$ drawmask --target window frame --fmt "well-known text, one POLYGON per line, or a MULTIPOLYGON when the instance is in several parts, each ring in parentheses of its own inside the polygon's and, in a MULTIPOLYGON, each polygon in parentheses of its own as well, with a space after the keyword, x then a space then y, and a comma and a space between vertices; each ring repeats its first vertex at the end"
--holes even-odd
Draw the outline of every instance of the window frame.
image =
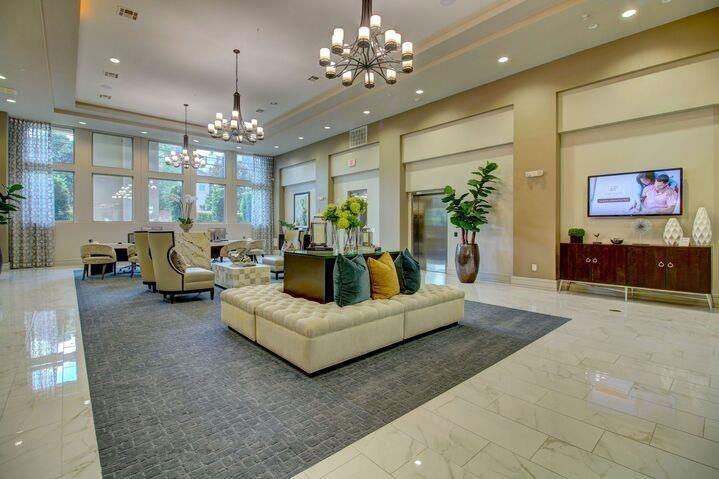
POLYGON ((76 171, 73 169, 61 169, 54 167, 57 165, 70 165, 66 163, 53 163, 53 167, 52 171, 54 176, 55 172, 67 173, 71 174, 73 178, 72 193, 72 219, 68 220, 59 220, 55 217, 56 213, 55 208, 55 204, 53 203, 54 222, 57 223, 71 224, 76 222, 75 206, 76 190, 76 171))
POLYGON ((99 171, 91 170, 91 183, 91 205, 90 203, 91 211, 91 222, 94 223, 104 224, 108 223, 125 224, 136 222, 141 222, 136 219, 135 210, 136 206, 135 199, 135 191, 134 186, 136 182, 134 174, 128 175, 101 172, 99 171), (94 180, 95 176, 110 176, 124 178, 130 178, 133 186, 133 194, 131 212, 132 210, 132 219, 128 220, 110 220, 106 221, 102 220, 96 220, 94 214, 95 202, 94 204, 95 196, 95 187, 94 180))
POLYGON ((113 169, 135 173, 135 160, 134 156, 135 142, 135 138, 131 136, 127 136, 113 133, 109 133, 101 131, 90 130, 91 134, 90 145, 90 166, 92 169, 99 168, 113 169), (131 146, 130 153, 131 164, 129 168, 119 166, 99 165, 94 163, 95 158, 94 154, 95 150, 95 135, 111 136, 121 138, 128 138, 131 140, 130 145, 131 146))
MULTIPOLYGON (((242 222, 238 221, 238 211, 239 213, 237 195, 241 188, 247 188, 252 194, 253 188, 247 180, 242 180, 244 184, 240 183, 236 183, 233 185, 235 190, 234 198, 235 206, 235 224, 242 225, 252 225, 252 219, 251 217, 242 222)), ((250 213, 251 216, 251 210, 250 213)))

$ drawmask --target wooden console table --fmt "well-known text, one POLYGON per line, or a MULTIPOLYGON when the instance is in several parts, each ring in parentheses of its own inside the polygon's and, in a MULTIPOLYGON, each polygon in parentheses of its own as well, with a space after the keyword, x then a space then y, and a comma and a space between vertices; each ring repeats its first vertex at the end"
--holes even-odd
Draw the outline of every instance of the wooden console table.
MULTIPOLYGON (((296 297, 299 297, 325 304, 334 301, 333 270, 337 256, 331 252, 300 251, 292 252, 286 251, 284 255, 284 292, 296 297)), ((367 258, 378 258, 383 252, 361 253, 367 258)), ((397 251, 389 251, 393 259, 400 253, 397 251)))
POLYGON ((562 243, 560 247, 560 278, 559 291, 562 291, 563 284, 580 283, 623 288, 625 293, 625 300, 636 289, 704 295, 711 310, 713 307, 711 269, 711 247, 684 247, 653 245, 622 245, 562 243))

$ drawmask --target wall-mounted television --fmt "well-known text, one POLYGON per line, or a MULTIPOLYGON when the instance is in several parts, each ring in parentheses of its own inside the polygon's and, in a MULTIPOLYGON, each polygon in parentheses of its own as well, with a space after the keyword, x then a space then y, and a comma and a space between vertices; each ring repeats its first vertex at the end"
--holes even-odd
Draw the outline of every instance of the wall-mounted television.
POLYGON ((591 176, 588 179, 588 191, 587 211, 589 217, 653 216, 678 216, 682 214, 683 192, 683 168, 673 168, 591 176))

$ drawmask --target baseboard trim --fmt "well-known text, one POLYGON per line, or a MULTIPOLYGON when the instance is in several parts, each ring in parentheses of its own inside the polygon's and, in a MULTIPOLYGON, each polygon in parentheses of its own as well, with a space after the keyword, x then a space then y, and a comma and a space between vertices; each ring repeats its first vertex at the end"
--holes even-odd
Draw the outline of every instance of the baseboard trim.
POLYGON ((556 280, 540 278, 523 277, 519 276, 512 276, 510 283, 513 285, 537 289, 552 291, 557 291, 558 285, 558 281, 556 280))
POLYGON ((64 260, 55 260, 54 264, 56 265, 54 266, 73 266, 82 267, 82 262, 81 260, 73 259, 68 259, 64 260))

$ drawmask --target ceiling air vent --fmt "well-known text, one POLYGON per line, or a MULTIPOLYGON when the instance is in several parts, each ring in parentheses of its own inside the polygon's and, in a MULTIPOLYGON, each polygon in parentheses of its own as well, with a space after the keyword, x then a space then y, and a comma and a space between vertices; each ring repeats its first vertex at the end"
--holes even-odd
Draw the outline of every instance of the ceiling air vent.
POLYGON ((367 144, 367 125, 349 131, 349 148, 352 148, 365 145, 367 144))
POLYGON ((119 78, 119 74, 107 71, 105 71, 103 72, 105 77, 116 79, 119 78))
POLYGON ((318 79, 319 81, 319 77, 318 77, 314 75, 310 76, 307 80, 313 82, 317 81, 318 79))
POLYGON ((109 100, 112 98, 111 95, 103 94, 99 94, 99 98, 109 100))
POLYGON ((262 108, 258 108, 256 111, 256 113, 262 113, 266 111, 262 108))
POLYGON ((130 19, 134 21, 136 21, 138 17, 138 13, 124 7, 118 6, 117 12, 119 16, 130 19))

